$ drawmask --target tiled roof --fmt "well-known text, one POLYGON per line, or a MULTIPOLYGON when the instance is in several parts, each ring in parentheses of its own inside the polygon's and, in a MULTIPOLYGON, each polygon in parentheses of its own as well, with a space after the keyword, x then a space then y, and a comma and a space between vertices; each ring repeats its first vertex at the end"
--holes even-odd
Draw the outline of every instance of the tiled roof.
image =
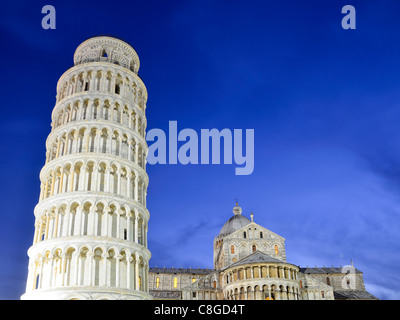
MULTIPOLYGON (((345 269, 345 271, 343 271, 343 267, 300 267, 300 272, 307 274, 322 274, 343 273, 347 273, 345 272, 349 269, 345 269)), ((362 273, 361 271, 355 268, 354 267, 355 273, 362 273)))
POLYGON ((336 300, 357 300, 374 299, 379 300, 378 298, 366 291, 359 291, 348 290, 344 291, 334 291, 334 296, 336 300))
POLYGON ((257 251, 246 257, 226 267, 226 269, 229 268, 241 265, 255 263, 285 263, 285 262, 272 257, 262 252, 257 250, 257 251))

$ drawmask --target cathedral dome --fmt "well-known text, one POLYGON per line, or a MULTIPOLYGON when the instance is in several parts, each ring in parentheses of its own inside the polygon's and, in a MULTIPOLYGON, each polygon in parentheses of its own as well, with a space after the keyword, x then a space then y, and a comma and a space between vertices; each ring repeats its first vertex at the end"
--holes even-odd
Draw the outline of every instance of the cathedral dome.
POLYGON ((241 215, 242 211, 242 209, 236 202, 236 206, 233 209, 234 216, 229 219, 223 226, 218 236, 218 237, 225 236, 234 232, 249 224, 251 221, 247 218, 245 216, 241 215))

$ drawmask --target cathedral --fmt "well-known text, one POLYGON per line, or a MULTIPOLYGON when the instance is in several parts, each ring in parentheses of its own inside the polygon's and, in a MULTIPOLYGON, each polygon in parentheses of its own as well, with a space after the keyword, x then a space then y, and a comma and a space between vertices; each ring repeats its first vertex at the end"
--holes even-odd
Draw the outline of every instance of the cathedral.
POLYGON ((290 263, 286 261, 285 238, 255 223, 252 212, 249 219, 242 214, 242 209, 237 203, 233 210, 233 216, 223 225, 219 234, 215 237, 213 245, 214 253, 214 269, 149 268, 149 290, 154 299, 212 300, 353 300, 378 299, 365 290, 362 272, 354 267, 353 264, 347 266, 314 268, 302 267, 290 263))
POLYGON ((51 117, 51 130, 46 141, 46 161, 40 172, 40 196, 34 211, 35 220, 33 242, 28 251, 29 260, 25 293, 20 298, 27 300, 137 300, 160 299, 195 300, 256 300, 377 299, 365 290, 362 272, 352 266, 324 268, 302 268, 286 261, 285 239, 254 222, 252 213, 249 219, 243 215, 241 207, 236 204, 232 216, 224 225, 214 241, 214 269, 149 268, 150 254, 147 238, 149 216, 146 201, 149 178, 146 171, 147 144, 145 139, 147 123, 146 114, 147 90, 138 73, 140 62, 136 51, 123 40, 107 36, 91 37, 79 45, 74 54, 74 65, 62 74, 57 84, 56 102, 51 117))

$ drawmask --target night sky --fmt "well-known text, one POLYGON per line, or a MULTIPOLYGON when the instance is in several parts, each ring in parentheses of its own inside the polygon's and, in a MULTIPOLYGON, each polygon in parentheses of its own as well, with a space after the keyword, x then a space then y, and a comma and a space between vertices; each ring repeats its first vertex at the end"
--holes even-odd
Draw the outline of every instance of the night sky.
POLYGON ((363 271, 367 291, 382 299, 400 299, 400 125, 400 1, 325 0, 233 1, 204 0, 200 1, 34 1, 10 0, 2 2, 0 13, 1 61, 0 173, 1 227, 0 299, 18 299, 24 293, 28 263, 27 250, 32 243, 34 230, 33 210, 38 201, 40 188, 39 173, 45 162, 45 141, 49 133, 58 79, 73 63, 73 52, 81 42, 94 35, 115 35, 129 42, 138 53, 141 63, 139 75, 146 85, 149 96, 147 103, 147 130, 158 127, 168 133, 168 121, 177 121, 179 130, 190 128, 200 133, 201 129, 255 129, 254 172, 246 176, 235 175, 235 164, 184 165, 180 164, 147 165, 149 180, 147 203, 150 214, 148 238, 152 267, 213 268, 213 239, 231 216, 236 199, 247 217, 254 211, 254 221, 285 238, 288 262, 304 267, 349 265, 352 259, 355 267, 363 271), (357 19, 356 30, 344 30, 341 25, 343 5, 354 4, 357 19), (47 4, 56 7, 56 30, 43 30, 41 8, 47 4))

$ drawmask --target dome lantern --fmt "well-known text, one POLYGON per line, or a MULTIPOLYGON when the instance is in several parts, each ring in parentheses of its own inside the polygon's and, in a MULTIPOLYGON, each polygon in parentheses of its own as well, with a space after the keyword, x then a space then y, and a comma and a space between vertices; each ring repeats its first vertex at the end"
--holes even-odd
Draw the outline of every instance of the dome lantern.
POLYGON ((238 202, 236 202, 236 205, 233 209, 233 210, 234 215, 240 215, 242 213, 242 209, 239 205, 238 207, 238 202))

